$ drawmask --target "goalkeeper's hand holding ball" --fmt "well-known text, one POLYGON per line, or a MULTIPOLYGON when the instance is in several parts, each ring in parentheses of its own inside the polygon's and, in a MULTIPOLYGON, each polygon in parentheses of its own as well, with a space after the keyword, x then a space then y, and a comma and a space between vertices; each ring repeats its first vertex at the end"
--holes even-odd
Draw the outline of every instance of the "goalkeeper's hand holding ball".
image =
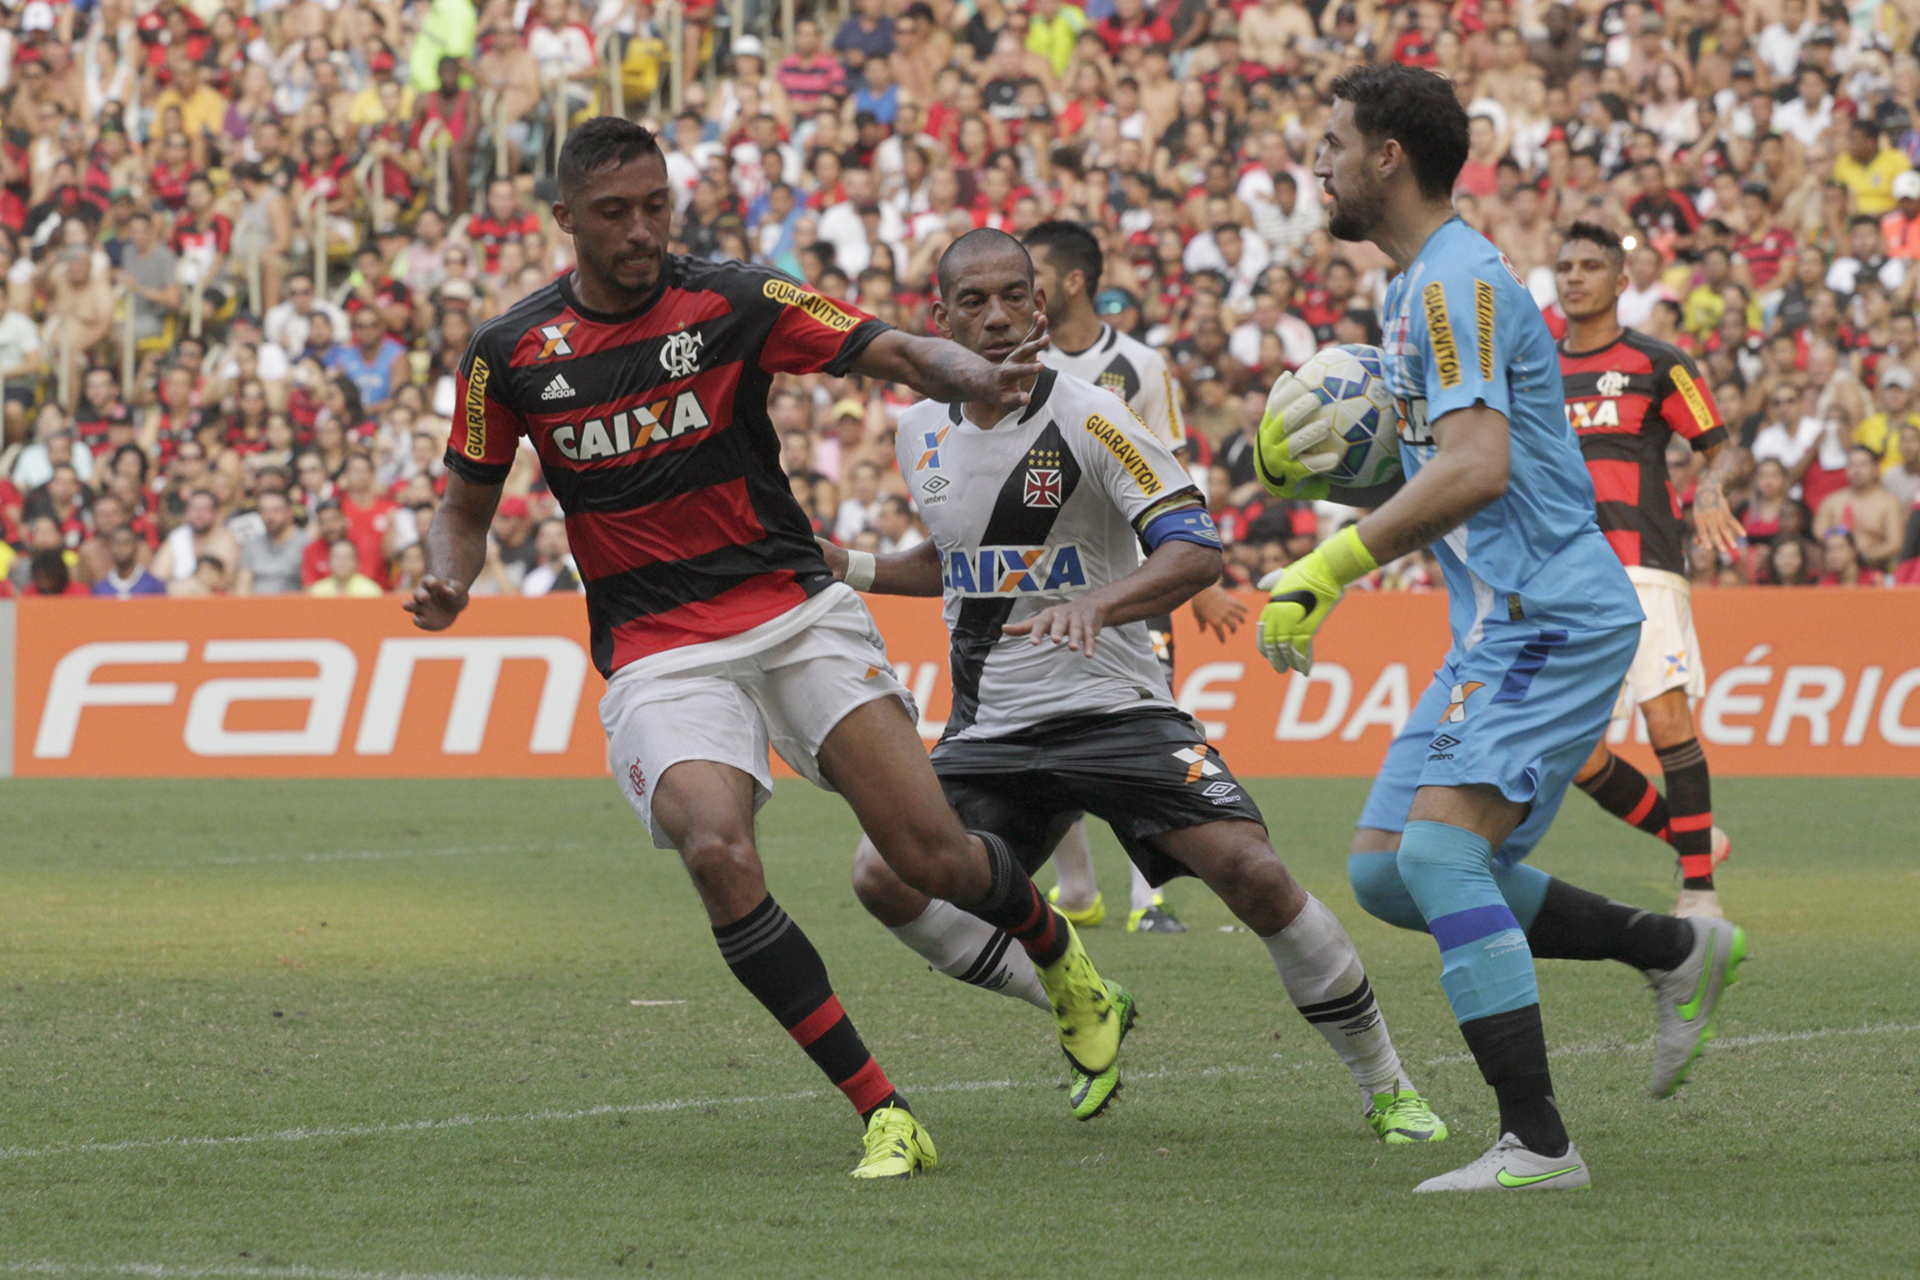
POLYGON ((1286 373, 1273 385, 1256 438, 1254 457, 1256 474, 1264 486, 1278 497, 1313 502, 1328 497, 1329 482, 1325 474, 1339 465, 1345 445, 1334 436, 1331 425, 1332 414, 1315 393, 1293 373, 1286 373))

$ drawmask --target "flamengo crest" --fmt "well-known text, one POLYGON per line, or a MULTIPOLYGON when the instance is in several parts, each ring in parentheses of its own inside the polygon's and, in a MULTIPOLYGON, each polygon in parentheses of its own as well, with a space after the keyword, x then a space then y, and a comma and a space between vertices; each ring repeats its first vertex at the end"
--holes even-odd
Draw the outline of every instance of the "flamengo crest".
POLYGON ((681 378, 693 375, 699 367, 704 339, 701 333, 693 331, 681 331, 670 335, 661 351, 660 360, 662 367, 670 377, 681 378))

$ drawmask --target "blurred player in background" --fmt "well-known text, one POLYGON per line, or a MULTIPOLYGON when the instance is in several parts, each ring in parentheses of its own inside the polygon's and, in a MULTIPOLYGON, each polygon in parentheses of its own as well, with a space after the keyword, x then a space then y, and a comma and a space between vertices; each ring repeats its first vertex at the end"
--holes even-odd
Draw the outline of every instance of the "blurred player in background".
POLYGON ((574 240, 578 265, 478 330, 459 369, 461 417, 447 451, 448 492, 428 534, 429 573, 406 607, 427 631, 453 624, 487 555, 487 532, 523 435, 531 441, 560 506, 584 583, 594 661, 609 684, 601 703, 612 774, 659 847, 677 849, 700 896, 725 962, 861 1114, 867 1135, 856 1178, 904 1178, 935 1164, 934 1145, 843 1012, 815 947, 769 895, 755 840, 755 812, 770 796, 769 745, 805 778, 843 794, 875 846, 908 884, 961 902, 1019 942, 1047 990, 1063 1049, 1081 1070, 1098 1075, 1116 1061, 1122 1018, 1073 933, 998 839, 966 833, 943 797, 872 618, 856 594, 834 581, 782 471, 766 400, 775 372, 851 371, 908 384, 928 396, 971 399, 1013 410, 1023 405, 1043 333, 995 365, 942 339, 908 336, 763 267, 667 254, 673 200, 665 159, 650 131, 619 117, 597 117, 570 133, 559 156, 557 222, 574 240))
MULTIPOLYGON (((1379 1139, 1391 1144, 1444 1140, 1448 1132, 1412 1085, 1398 1058, 1357 952, 1335 915, 1295 881, 1270 845, 1263 817, 1193 719, 1173 705, 1147 626, 1218 580, 1222 568, 1219 536, 1191 479, 1164 444, 1107 391, 1050 369, 1033 380, 1030 402, 1011 411, 992 401, 919 402, 902 413, 897 440, 900 466, 932 535, 913 550, 880 557, 822 545, 837 573, 865 591, 943 596, 952 642, 953 711, 931 759, 949 799, 969 827, 1005 841, 1024 865, 1036 869, 1083 810, 1107 821, 1151 884, 1188 873, 1200 877, 1266 945, 1292 1003, 1336 1051, 1361 1089, 1367 1119, 1379 1139)), ((903 942, 944 973, 1047 1008, 1028 958, 985 922, 907 886, 867 844, 856 861, 855 888, 864 905, 903 942)), ((1031 259, 1018 239, 984 228, 957 239, 940 260, 934 318, 941 331, 990 361, 1011 360, 1044 308, 1031 259)), ((1118 1066, 1100 1074, 1073 1069, 1069 1098, 1078 1119, 1098 1115, 1119 1087, 1118 1066)), ((1115 986, 1115 1001, 1131 1019, 1132 996, 1115 986)))
MULTIPOLYGON (((1102 322, 1092 304, 1104 272, 1104 254, 1095 236, 1081 224, 1059 220, 1041 223, 1022 237, 1034 264, 1037 291, 1043 296, 1051 342, 1041 355, 1042 363, 1118 395, 1167 449, 1176 451, 1187 438, 1176 391, 1164 357, 1158 351, 1102 322)), ((1059 884, 1048 896, 1077 927, 1097 927, 1107 912, 1096 879, 1083 820, 1074 824, 1057 848, 1053 859, 1059 884)), ((1130 865, 1130 908, 1126 927, 1129 932, 1181 933, 1187 930, 1136 866, 1130 865)), ((1224 639, 1244 621, 1247 608, 1217 582, 1203 589, 1191 602, 1196 619, 1224 639)), ((1173 624, 1170 614, 1146 622, 1170 688, 1175 688, 1173 624)))
POLYGON ((1692 619, 1684 527, 1666 463, 1667 444, 1676 433, 1707 460, 1693 500, 1696 534, 1722 555, 1736 559, 1744 533, 1724 494, 1738 463, 1710 392, 1690 359, 1674 346, 1620 326, 1617 299, 1626 286, 1624 246, 1615 234, 1593 223, 1577 222, 1570 227, 1555 265, 1560 303, 1570 326, 1559 348, 1568 419, 1577 434, 1596 493, 1598 526, 1624 564, 1645 615, 1639 646, 1612 713, 1617 721, 1641 711, 1667 786, 1664 798, 1638 769, 1599 743, 1574 781, 1613 815, 1669 843, 1678 855, 1683 881, 1675 916, 1722 915, 1712 869, 1728 852, 1727 838, 1713 823, 1709 772, 1689 701, 1706 695, 1706 678, 1692 619))
MULTIPOLYGON (((1593 490, 1566 416, 1557 351, 1535 304, 1494 246, 1456 217, 1449 197, 1468 152, 1468 122, 1449 81, 1430 72, 1396 65, 1350 70, 1330 86, 1335 101, 1316 161, 1336 238, 1372 241, 1401 267, 1385 299, 1386 366, 1398 403, 1405 486, 1380 507, 1284 570, 1260 619, 1260 648, 1277 670, 1309 671, 1314 634, 1347 586, 1389 561, 1432 543, 1447 578, 1453 646, 1386 757, 1360 818, 1349 865, 1357 900, 1380 919, 1432 934, 1442 954, 1442 984, 1475 1061, 1498 1097, 1501 1137, 1479 1160, 1419 1185, 1418 1191, 1559 1189, 1587 1185, 1590 1171, 1569 1139, 1553 1095, 1533 958, 1620 959, 1652 981, 1659 1020, 1651 1085, 1657 1097, 1677 1089, 1711 1031, 1712 1012, 1746 950, 1745 934, 1722 919, 1655 916, 1566 885, 1521 862, 1552 821, 1567 787, 1600 736, 1639 641, 1640 608, 1628 579, 1595 522, 1593 490)), ((1296 457, 1288 435, 1308 426, 1270 413, 1259 431, 1261 474, 1281 494, 1332 461, 1296 457)))

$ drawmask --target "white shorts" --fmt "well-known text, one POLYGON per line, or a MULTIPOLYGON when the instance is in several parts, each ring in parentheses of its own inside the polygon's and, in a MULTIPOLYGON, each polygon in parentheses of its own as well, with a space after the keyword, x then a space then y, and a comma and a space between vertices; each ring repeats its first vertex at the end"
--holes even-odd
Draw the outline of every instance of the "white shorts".
POLYGON ((1636 654, 1611 715, 1614 720, 1630 719, 1640 705, 1670 690, 1683 689, 1690 699, 1703 698, 1708 688, 1691 613, 1690 584, 1678 575, 1632 567, 1629 571, 1645 617, 1636 654))
POLYGON ((856 592, 837 585, 800 608, 818 617, 796 632, 786 616, 755 629, 773 632, 767 644, 754 648, 754 631, 716 644, 715 661, 689 666, 683 650, 660 655, 666 662, 641 661, 615 672, 598 707, 608 742, 608 766, 632 808, 647 826, 657 848, 673 845, 651 815, 653 787, 672 765, 689 760, 713 761, 737 768, 755 779, 755 811, 771 796, 770 748, 816 786, 832 789, 821 774, 816 755, 828 734, 849 712, 877 698, 897 697, 916 721, 919 715, 907 690, 897 681, 875 622, 856 592))

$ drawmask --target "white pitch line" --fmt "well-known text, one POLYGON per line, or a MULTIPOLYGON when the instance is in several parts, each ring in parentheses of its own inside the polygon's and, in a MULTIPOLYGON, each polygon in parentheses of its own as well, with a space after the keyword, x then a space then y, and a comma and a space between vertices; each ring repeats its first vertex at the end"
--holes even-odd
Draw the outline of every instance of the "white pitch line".
POLYGON ((200 1277, 230 1277, 239 1280, 542 1280, 546 1278, 482 1276, 471 1273, 401 1272, 380 1272, 295 1266, 197 1265, 134 1263, 130 1264, 89 1264, 39 1260, 30 1262, 0 1263, 0 1274, 31 1276, 88 1276, 97 1275, 135 1277, 141 1280, 193 1280, 200 1277))
POLYGON ((416 857, 429 858, 565 851, 576 851, 590 846, 568 844, 562 845, 469 846, 433 849, 408 849, 341 851, 294 854, 218 857, 199 860, 189 865, 214 865, 218 866, 280 864, 302 865, 341 862, 372 861, 416 857))
MULTIPOLYGON (((1822 1040, 1843 1037, 1866 1036, 1890 1036, 1920 1032, 1920 1024, 1886 1023, 1850 1028, 1818 1029, 1790 1032, 1764 1032, 1732 1037, 1716 1037, 1709 1045, 1715 1049, 1822 1040)), ((1651 1047, 1652 1039, 1630 1042, 1616 1040, 1583 1045, 1549 1049, 1549 1059, 1644 1051, 1651 1047)), ((1461 1053, 1427 1058, 1422 1065, 1450 1065, 1473 1063, 1472 1054, 1461 1053)))
MULTIPOLYGON (((300 1127, 238 1135, 174 1137, 0 1148, 0 1161, 32 1160, 69 1155, 108 1154, 138 1150, 212 1148, 415 1133, 493 1125, 567 1122, 609 1116, 676 1113, 690 1110, 807 1101, 826 1096, 826 1091, 816 1089, 726 1098, 688 1098, 506 1114, 485 1113, 424 1120, 348 1126, 300 1127)), ((1920 1024, 1888 1023, 1857 1027, 1762 1033, 1716 1039, 1714 1047, 1739 1047, 1863 1036, 1891 1036, 1920 1032, 1920 1024)), ((1049 1088, 1058 1082, 1002 1078, 912 1086, 911 1094, 991 1092, 1049 1088)), ((1237 1065, 1182 1070, 1160 1069, 1129 1074, 1135 1080, 1201 1078, 1244 1075, 1272 1069, 1265 1066, 1237 1065)), ((1645 1051, 1648 1042, 1629 1043, 1616 1041, 1551 1050, 1551 1058, 1645 1051)), ((1472 1055, 1460 1054, 1425 1058, 1424 1065, 1472 1063, 1472 1055)), ((1292 1062, 1293 1069, 1313 1069, 1321 1063, 1292 1062)))

